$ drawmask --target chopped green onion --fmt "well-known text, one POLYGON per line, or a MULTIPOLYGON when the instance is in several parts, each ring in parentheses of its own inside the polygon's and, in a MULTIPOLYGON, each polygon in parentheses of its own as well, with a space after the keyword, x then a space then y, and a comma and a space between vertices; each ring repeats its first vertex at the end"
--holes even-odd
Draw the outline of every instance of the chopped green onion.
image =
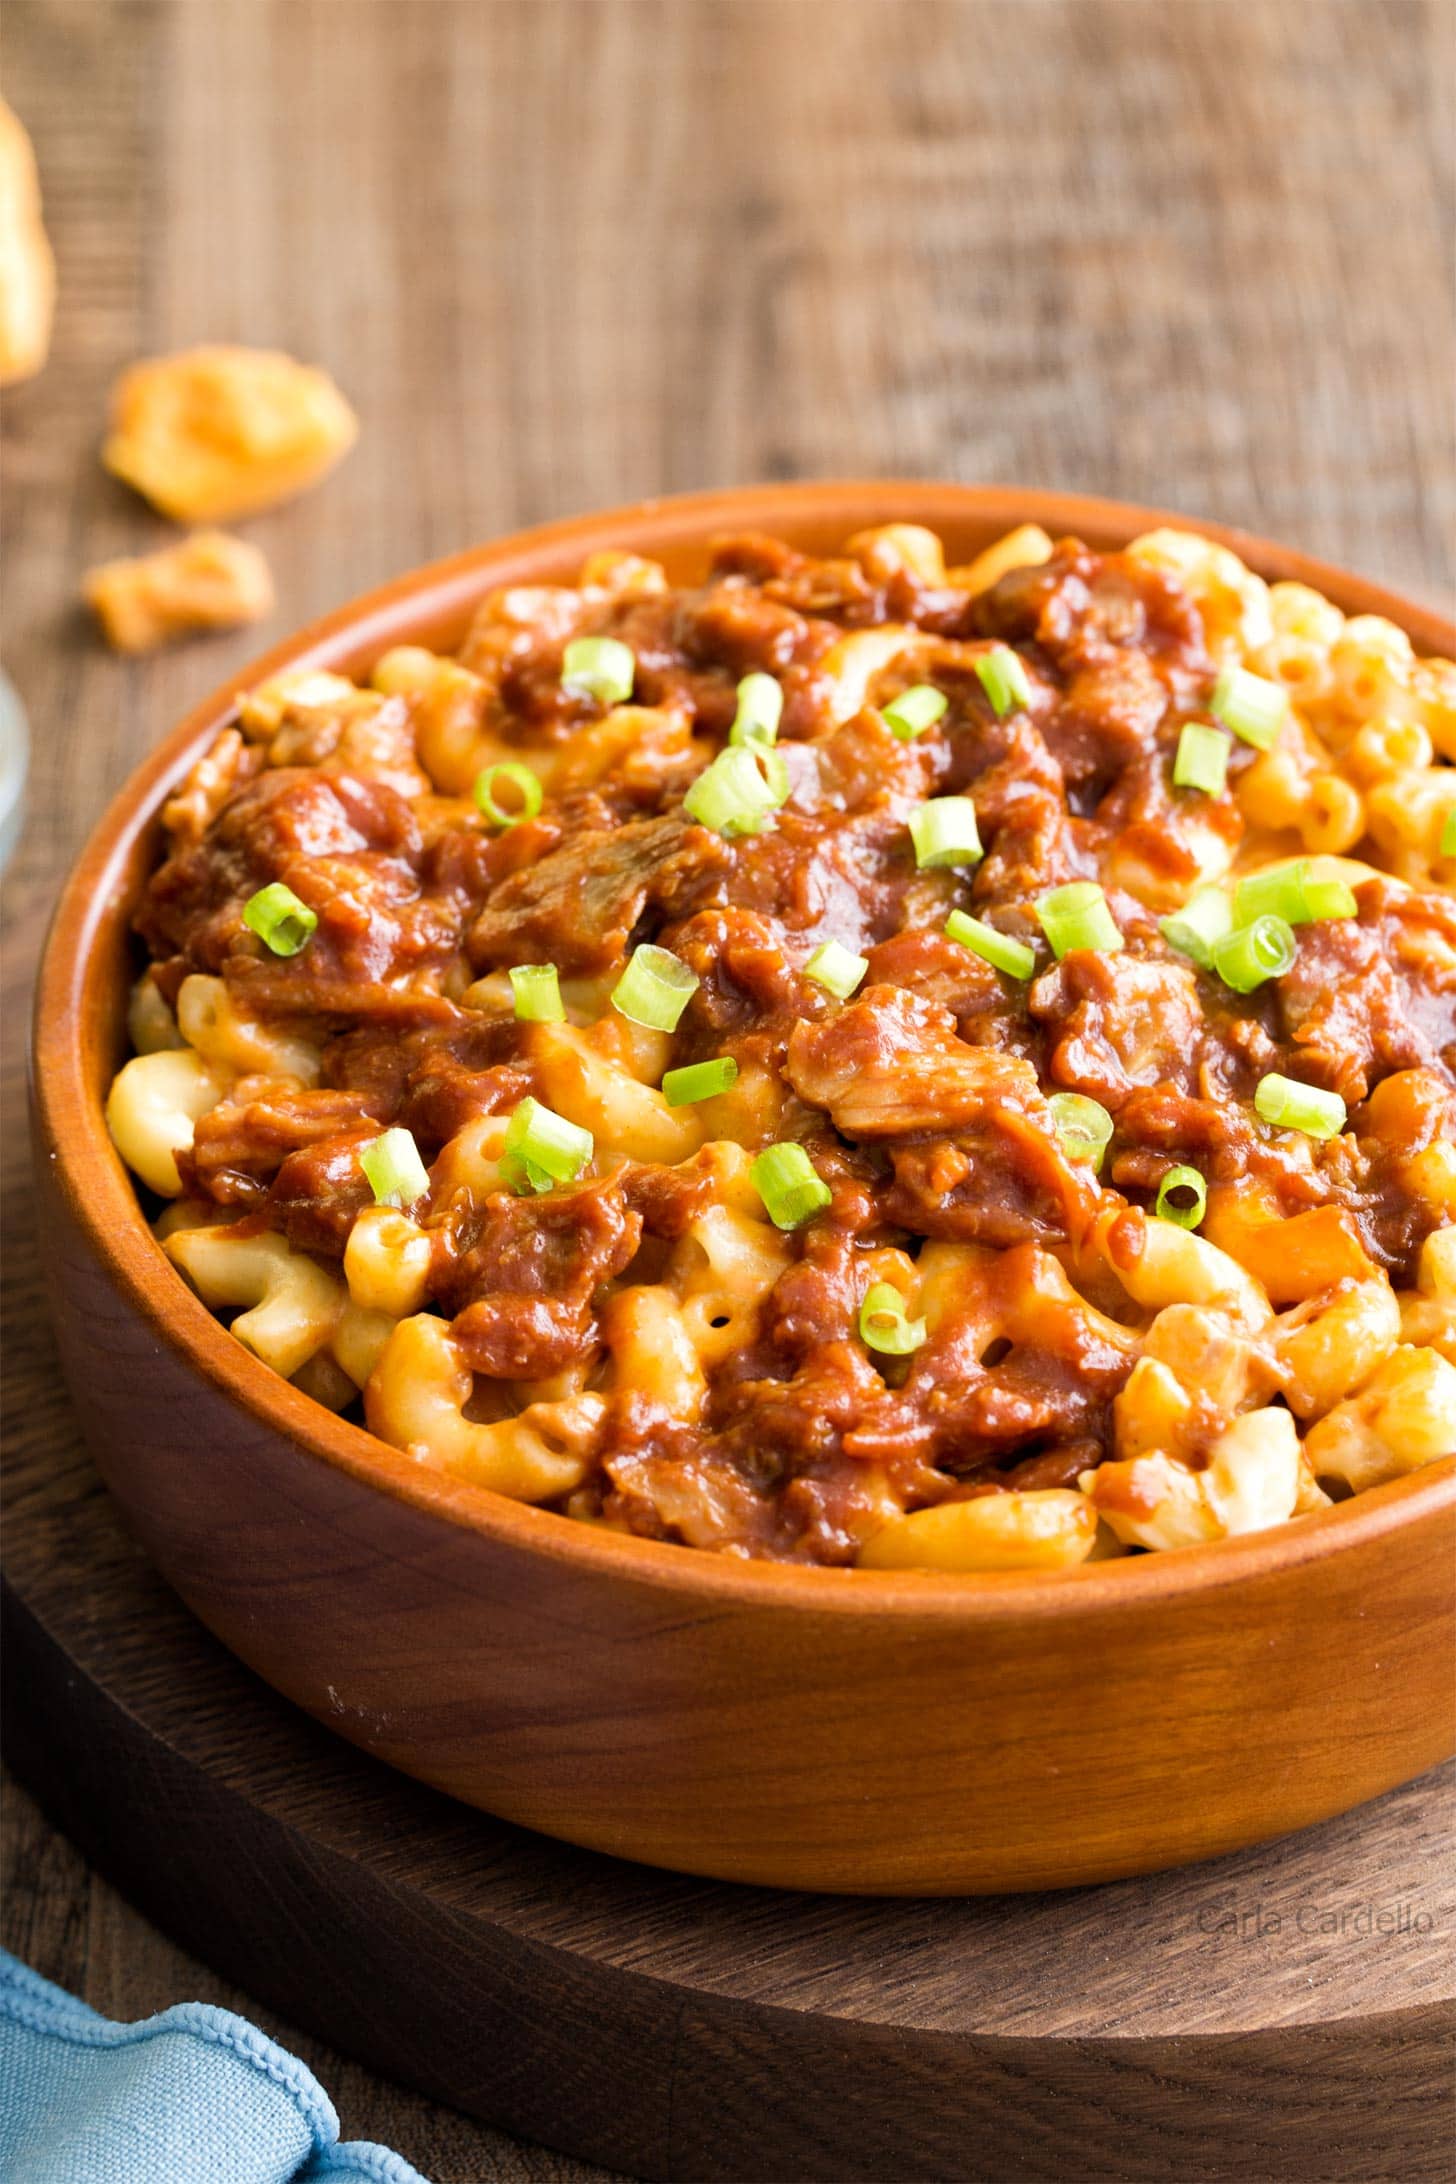
POLYGON ((1341 879, 1315 879, 1309 859, 1301 859, 1268 868, 1239 880, 1235 898, 1235 913, 1241 924, 1268 913, 1281 917, 1291 925, 1356 916, 1358 906, 1352 889, 1341 879))
POLYGON ((1060 1092, 1052 1095, 1049 1100, 1054 1126, 1064 1150, 1070 1158, 1091 1160, 1094 1173, 1100 1172, 1106 1148, 1114 1132, 1113 1118, 1099 1102, 1079 1094, 1060 1092))
POLYGON ((591 1132, 576 1125, 530 1096, 518 1103, 509 1120, 500 1159, 501 1173, 518 1196, 550 1189, 553 1184, 574 1181, 592 1158, 595 1143, 591 1132))
POLYGON ((832 1194, 828 1186, 820 1179, 803 1147, 795 1142, 780 1142, 771 1145, 754 1160, 749 1176, 774 1224, 782 1230, 793 1230, 830 1203, 832 1194))
POLYGON ((950 796, 932 799, 918 806, 910 815, 909 827, 919 869, 935 869, 969 865, 979 861, 984 853, 979 837, 974 803, 967 797, 950 796))
POLYGON ((947 710, 948 700, 944 693, 929 684, 917 684, 906 689, 881 710, 884 720, 898 740, 909 742, 936 723, 947 710))
POLYGON ((1259 1116, 1270 1125, 1294 1129, 1323 1140, 1343 1131, 1347 1116, 1346 1103, 1339 1094, 1319 1089, 1277 1073, 1263 1076, 1256 1089, 1254 1103, 1259 1116))
POLYGON ((978 656, 974 663, 975 671, 997 717, 1002 718, 1014 710, 1024 710, 1031 703, 1032 691, 1025 667, 1019 656, 1008 647, 999 646, 992 652, 978 656))
POLYGON ((557 968, 554 964, 513 966, 508 973, 513 993, 515 1019, 524 1022, 559 1022, 565 1020, 565 1010, 560 994, 557 968))
POLYGON ((475 780, 473 794, 476 805, 493 825, 505 829, 536 816, 542 808, 544 793, 540 780, 530 767, 518 761, 504 761, 485 769, 475 780), (508 809, 499 804, 494 792, 498 783, 511 783, 521 799, 519 809, 508 809))
POLYGON ((407 1129, 396 1127, 388 1130, 365 1145, 360 1152, 360 1164, 369 1183, 376 1203, 398 1207, 410 1205, 429 1190, 429 1176, 412 1135, 407 1129))
POLYGON ((776 739, 784 702, 783 690, 775 677, 757 670, 742 678, 737 686, 737 711, 730 731, 729 744, 736 746, 754 742, 772 744, 776 739))
POLYGON ((607 707, 626 701, 631 696, 636 670, 635 657, 631 648, 619 639, 607 637, 585 637, 571 640, 564 649, 562 683, 570 691, 591 697, 607 707))
POLYGON ((1249 993, 1270 979, 1281 977, 1294 965, 1297 949, 1294 931, 1283 917, 1266 913, 1245 925, 1241 925, 1215 943, 1212 950, 1212 968, 1225 985, 1240 993, 1249 993))
POLYGON ((1154 1208, 1155 1216, 1184 1229, 1196 1229, 1203 1219, 1207 1201, 1207 1185, 1201 1173, 1191 1166, 1179 1165, 1171 1168, 1165 1173, 1159 1185, 1154 1208))
POLYGON ((1059 960, 1076 948, 1115 953, 1124 947, 1123 937, 1107 904, 1102 888, 1095 882, 1079 881, 1056 888, 1039 898, 1035 906, 1040 925, 1059 960))
POLYGON ((984 921, 960 910, 950 912, 943 929, 946 936, 964 946, 1008 976, 1021 980, 1031 978, 1035 967, 1035 951, 1030 945, 1000 931, 984 921))
POLYGON ((912 1353, 925 1343, 927 1331, 924 1317, 910 1322, 901 1293, 889 1282, 876 1282, 868 1288, 861 1304, 858 1321, 861 1338, 869 1349, 888 1356, 904 1356, 912 1353))
POLYGON ((1210 711, 1242 741, 1266 751, 1274 742, 1288 709, 1288 693, 1282 686, 1240 667, 1229 665, 1220 671, 1210 703, 1210 711))
POLYGON ((318 925, 318 916, 284 882, 273 882, 252 895, 243 907, 243 920, 274 955, 291 958, 305 947, 318 925))
POLYGON ((700 983, 696 974, 682 961, 657 945, 645 944, 634 950, 610 998, 614 1008, 631 1021, 657 1031, 675 1031, 687 1004, 700 983))
POLYGON ((1213 949, 1232 929, 1234 921, 1232 903, 1222 887, 1210 884, 1196 889, 1179 912, 1160 921, 1159 930, 1167 944, 1205 970, 1213 968, 1213 949))
POLYGON ((1440 856, 1445 857, 1456 857, 1456 805, 1446 813, 1440 840, 1440 856))
POLYGON ((840 1000, 847 1000, 861 983, 868 970, 868 959, 852 951, 836 940, 830 940, 817 947, 804 965, 804 975, 840 1000))
POLYGON ((666 1071, 663 1077, 661 1088, 668 1105, 675 1108, 708 1099, 730 1089, 736 1081, 739 1073, 737 1061, 731 1057, 720 1057, 666 1071))
POLYGON ((1212 796, 1222 795, 1225 787, 1227 763, 1231 747, 1226 736, 1216 729, 1191 722, 1182 728, 1174 761, 1173 780, 1175 786, 1195 789, 1212 796))
POLYGON ((726 747, 694 781, 683 799, 683 808, 692 819, 727 839, 759 833, 771 814, 787 801, 789 790, 788 769, 781 754, 772 746, 756 741, 750 744, 726 747))

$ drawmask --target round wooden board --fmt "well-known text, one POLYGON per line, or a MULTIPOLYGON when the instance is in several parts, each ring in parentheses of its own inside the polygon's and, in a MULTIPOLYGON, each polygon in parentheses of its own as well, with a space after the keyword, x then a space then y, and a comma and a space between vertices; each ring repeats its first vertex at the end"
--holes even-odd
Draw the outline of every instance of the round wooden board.
POLYGON ((26 1310, 10 1322, 10 1385, 30 1379, 34 1403, 12 1402, 6 1534, 5 1728, 12 1763, 87 1856, 176 1938, 263 2001, 384 2073, 511 2130, 641 2177, 706 2179, 1296 2178, 1445 2177, 1451 2132, 1450 2056, 1456 2005, 1450 1946, 1449 1769, 1307 1835, 1204 1867, 1072 1894, 927 1903, 790 1896, 666 1875, 561 1846, 483 1817, 386 1770, 285 1704, 221 1649, 175 1600, 124 1532, 55 1395, 44 1334, 26 1310))

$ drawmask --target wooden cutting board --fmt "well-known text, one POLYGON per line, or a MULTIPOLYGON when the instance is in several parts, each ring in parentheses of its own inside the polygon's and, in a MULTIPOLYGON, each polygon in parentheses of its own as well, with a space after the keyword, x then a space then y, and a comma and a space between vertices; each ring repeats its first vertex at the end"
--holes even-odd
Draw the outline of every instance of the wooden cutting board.
POLYGON ((636 2176, 681 2179, 1189 2179, 1444 2179, 1452 2142, 1453 1928, 1450 1769, 1297 1839, 1196 1869, 1074 1893, 960 1902, 867 1901, 787 1895, 657 1873, 558 1845, 486 1818, 388 1771, 292 1709, 228 1656, 175 1599, 128 1537, 71 1429, 36 1307, 9 1327, 13 1433, 6 1478, 5 1732, 11 1762, 82 1851, 169 1933, 261 2001, 375 2068, 470 2113, 636 2176))

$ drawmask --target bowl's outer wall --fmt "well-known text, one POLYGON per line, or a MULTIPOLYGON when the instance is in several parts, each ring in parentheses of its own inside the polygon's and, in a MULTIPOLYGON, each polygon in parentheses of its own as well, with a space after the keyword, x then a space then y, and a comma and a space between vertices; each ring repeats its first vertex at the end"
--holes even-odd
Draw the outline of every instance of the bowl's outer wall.
MULTIPOLYGON (((507 1818, 600 1849, 704 1874, 797 1887, 896 1892, 965 1892, 1089 1882, 1216 1854, 1326 1817, 1417 1773, 1456 1747, 1456 1476, 1449 1465, 1255 1541, 1052 1581, 868 1580, 854 1573, 742 1570, 694 1553, 615 1539, 436 1481, 275 1381, 213 1322, 151 1244, 99 1117, 104 1088, 122 1050, 130 908, 154 855, 156 799, 227 715, 226 696, 203 706, 138 775, 98 831, 59 910, 38 992, 34 1102, 44 1254, 64 1368, 96 1462, 153 1558, 196 1613, 269 1683, 354 1741, 423 1779, 507 1818)), ((1028 516, 1110 545, 1144 526, 1148 512, 976 489, 887 484, 731 494, 584 519, 410 578, 278 653, 358 669, 390 641, 452 642, 489 584, 570 576, 587 550, 625 542, 690 575, 709 531, 752 524, 827 551, 858 526, 895 517, 931 523, 961 557, 1028 516)), ((1257 566, 1321 583, 1353 610, 1395 612, 1428 651, 1453 642, 1436 618, 1288 554, 1237 540, 1257 566)))

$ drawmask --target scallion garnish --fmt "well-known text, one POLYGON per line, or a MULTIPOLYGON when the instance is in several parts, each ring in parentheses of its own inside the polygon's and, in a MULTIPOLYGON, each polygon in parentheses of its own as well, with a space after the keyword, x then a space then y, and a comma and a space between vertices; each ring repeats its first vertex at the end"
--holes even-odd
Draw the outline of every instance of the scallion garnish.
POLYGON ((1160 920, 1159 929, 1167 944, 1205 970, 1213 968, 1213 948, 1234 926, 1233 906, 1223 888, 1209 884, 1196 889, 1178 913, 1160 920))
POLYGON ((1201 1173, 1191 1166, 1177 1165, 1166 1171, 1159 1185, 1154 1208, 1155 1216, 1185 1229, 1196 1229, 1203 1219, 1207 1201, 1207 1185, 1201 1173))
POLYGON ((831 1202, 832 1192, 818 1175, 803 1147, 795 1142, 781 1142, 770 1145, 753 1161, 749 1176, 774 1224, 782 1230, 794 1230, 831 1202))
POLYGON ((1217 729, 1190 722, 1182 728, 1174 761, 1173 780, 1175 786, 1195 789, 1211 796, 1221 795, 1225 788, 1227 763, 1231 747, 1226 736, 1217 729))
POLYGON ((530 767, 518 761, 502 761, 484 770, 474 782, 473 795, 476 805, 492 825, 505 829, 536 816, 542 808, 544 793, 540 780, 530 767), (507 783, 512 786, 520 798, 519 808, 511 809, 499 804, 495 792, 498 786, 507 783))
POLYGON ((912 1321, 908 1318, 904 1300, 898 1289, 888 1282, 877 1282, 868 1287, 860 1307, 858 1322, 861 1338, 869 1349, 888 1356, 906 1356, 919 1349, 926 1341, 926 1321, 922 1318, 912 1321))
POLYGON ((854 952, 836 940, 829 940, 815 949, 803 967, 803 975, 840 1000, 847 1000, 861 983, 868 970, 868 959, 854 952))
POLYGON ((784 700, 782 688, 774 677, 762 671, 755 671, 741 679, 737 686, 737 710, 728 741, 735 747, 749 743, 772 744, 775 740, 781 718, 784 700))
POLYGON ((1055 1129, 1064 1150, 1070 1158, 1090 1160, 1094 1172, 1100 1172, 1106 1148, 1114 1132, 1113 1118, 1101 1104, 1087 1096, 1066 1092, 1059 1092, 1050 1096, 1049 1103, 1055 1129))
POLYGON ((1347 1117, 1346 1103, 1340 1094, 1311 1086, 1278 1073, 1263 1076, 1256 1089, 1254 1105, 1261 1118, 1273 1126, 1295 1129, 1319 1139, 1331 1138, 1343 1130, 1347 1117))
POLYGON ((1212 950, 1212 968, 1223 983, 1238 993, 1250 993, 1271 978, 1281 977, 1293 966, 1298 948, 1293 929, 1283 917, 1266 913, 1238 927, 1214 943, 1212 950))
POLYGON ((714 1097, 730 1089, 736 1081, 739 1073, 737 1061, 731 1057, 719 1057, 667 1071, 662 1078, 661 1088, 668 1105, 675 1108, 714 1097))
POLYGON ((1235 915, 1241 924, 1270 913, 1292 925, 1356 916, 1358 907, 1353 891, 1343 879, 1315 879, 1309 859, 1298 859, 1249 875, 1239 881, 1235 898, 1235 915))
POLYGON ((691 819, 728 839, 759 833, 771 815, 787 801, 790 786, 787 767, 780 751, 758 741, 723 749, 689 787, 682 804, 691 819))
POLYGON ((565 1020, 565 1010, 560 994, 558 973, 555 964, 515 966, 508 973, 513 994, 515 1019, 524 1022, 559 1022, 565 1020))
POLYGON ((564 687, 575 693, 591 697, 607 707, 622 703, 631 696, 636 670, 635 656, 631 648, 619 639, 598 636, 573 639, 566 645, 563 656, 562 681, 564 687))
POLYGON ((1024 664, 1016 653, 1006 646, 998 646, 991 652, 977 656, 974 663, 975 671, 998 719, 1014 710, 1024 710, 1031 703, 1032 691, 1024 664))
POLYGON ((634 1023, 659 1031, 674 1031, 700 980, 684 962, 658 946, 645 944, 634 950, 610 998, 614 1009, 634 1023))
POLYGON ((1237 666, 1229 665, 1220 671, 1210 703, 1210 711, 1241 740, 1261 750, 1272 747, 1288 709, 1288 695, 1283 686, 1237 666))
POLYGON ((984 921, 960 910, 950 912, 943 929, 946 936, 964 946, 998 970, 1015 979, 1024 980, 1031 977, 1035 968, 1035 951, 1030 945, 1000 931, 984 921))
POLYGON ((387 1130, 360 1150, 360 1164, 369 1183, 376 1203, 398 1207, 410 1205, 429 1190, 429 1176, 412 1135, 407 1129, 397 1127, 387 1130))
POLYGON ((1456 857, 1456 805, 1446 813, 1440 840, 1440 856, 1445 857, 1456 857))
POLYGON ((1099 884, 1080 880, 1052 890, 1038 899, 1035 908, 1044 933, 1059 960, 1073 950, 1088 949, 1100 952, 1118 952, 1125 943, 1099 884))
POLYGON ((913 740, 940 719, 947 710, 948 700, 944 693, 929 684, 918 684, 905 689, 888 705, 882 708, 882 716, 894 735, 901 741, 913 740))
POLYGON ((242 914, 244 922, 274 955, 287 958, 298 954, 307 944, 318 926, 318 916, 284 882, 274 882, 258 891, 245 902, 242 914))
POLYGON ((530 1096, 518 1103, 510 1116, 500 1159, 501 1174, 518 1196, 547 1191, 555 1184, 576 1180, 593 1156, 594 1144, 593 1134, 569 1121, 530 1096))
POLYGON ((978 862, 984 854, 978 831, 975 807, 971 799, 959 795, 930 799, 911 812, 909 828, 919 869, 935 869, 966 866, 978 862))

